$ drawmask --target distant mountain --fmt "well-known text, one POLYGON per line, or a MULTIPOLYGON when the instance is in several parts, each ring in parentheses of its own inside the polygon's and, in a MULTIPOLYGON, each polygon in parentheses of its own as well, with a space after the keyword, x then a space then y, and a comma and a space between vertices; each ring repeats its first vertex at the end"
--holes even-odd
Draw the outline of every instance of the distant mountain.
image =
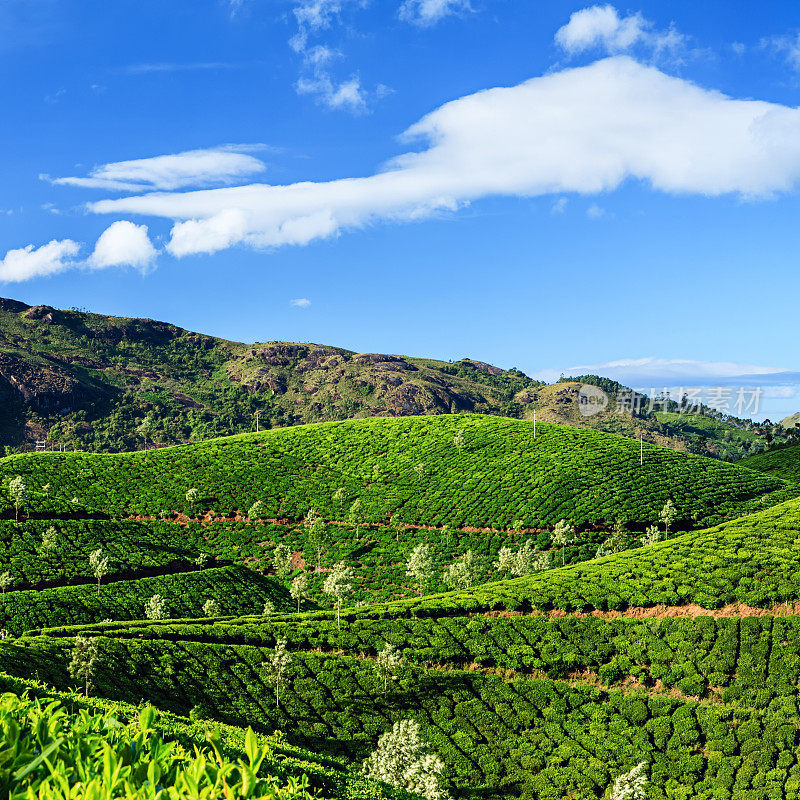
POLYGON ((781 420, 779 424, 785 428, 791 428, 797 425, 800 425, 800 412, 797 412, 781 420))
POLYGON ((32 449, 37 441, 83 450, 123 451, 149 444, 166 445, 255 430, 257 413, 261 429, 313 422, 373 416, 407 416, 469 412, 540 420, 634 436, 673 448, 731 458, 761 450, 766 431, 747 429, 748 423, 702 419, 702 427, 687 425, 695 416, 681 415, 681 420, 661 419, 643 408, 633 414, 625 413, 631 390, 594 375, 547 385, 515 369, 505 370, 470 358, 454 362, 376 353, 361 354, 328 345, 276 341, 246 344, 191 332, 165 322, 109 316, 0 299, 0 402, 5 413, 0 418, 0 444, 10 449, 32 449), (592 382, 606 393, 607 404, 589 416, 581 406, 580 386, 592 382))

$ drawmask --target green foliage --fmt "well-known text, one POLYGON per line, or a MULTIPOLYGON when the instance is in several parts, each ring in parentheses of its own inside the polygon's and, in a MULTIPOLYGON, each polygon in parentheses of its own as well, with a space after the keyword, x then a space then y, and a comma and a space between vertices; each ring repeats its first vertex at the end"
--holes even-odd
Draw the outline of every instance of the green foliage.
POLYGON ((522 517, 532 526, 552 526, 562 518, 579 527, 612 522, 619 516, 642 526, 655 522, 666 501, 672 498, 684 517, 677 523, 684 528, 693 516, 706 525, 760 507, 763 496, 768 504, 798 493, 778 479, 703 458, 647 445, 643 467, 639 465, 638 443, 617 436, 541 423, 535 440, 531 423, 476 415, 436 417, 367 419, 283 429, 143 453, 101 456, 81 453, 48 453, 10 457, 0 461, 0 476, 23 475, 31 490, 51 506, 78 498, 85 506, 117 515, 135 513, 156 515, 192 510, 185 498, 187 484, 203 485, 203 496, 196 505, 232 516, 261 499, 269 517, 301 520, 310 506, 330 521, 342 516, 342 507, 332 499, 338 486, 361 501, 361 524, 387 521, 401 508, 404 523, 506 528, 522 517), (465 473, 460 453, 451 445, 455 430, 468 431, 471 468, 465 473), (424 481, 418 478, 412 467, 425 462, 424 481), (42 496, 45 483, 52 486, 47 497, 42 496), (374 466, 382 477, 374 481, 374 466))

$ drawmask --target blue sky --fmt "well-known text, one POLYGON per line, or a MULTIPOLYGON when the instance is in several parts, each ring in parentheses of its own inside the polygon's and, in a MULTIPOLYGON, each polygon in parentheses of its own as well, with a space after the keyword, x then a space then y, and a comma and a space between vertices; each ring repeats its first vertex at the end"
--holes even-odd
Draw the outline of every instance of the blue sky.
POLYGON ((6 0, 0 7, 0 85, 5 113, 0 132, 0 294, 29 302, 156 318, 233 339, 316 341, 350 348, 455 359, 467 356, 549 377, 576 367, 594 368, 636 386, 765 384, 760 416, 780 417, 800 408, 796 379, 797 221, 800 210, 800 15, 786 2, 642 2, 630 7, 514 0, 254 0, 197 2, 6 0))

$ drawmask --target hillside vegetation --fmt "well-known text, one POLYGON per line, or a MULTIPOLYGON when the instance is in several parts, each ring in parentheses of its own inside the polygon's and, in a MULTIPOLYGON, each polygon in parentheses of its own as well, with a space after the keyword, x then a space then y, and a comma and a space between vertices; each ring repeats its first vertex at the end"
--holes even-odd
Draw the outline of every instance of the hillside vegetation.
MULTIPOLYGON (((475 415, 358 420, 282 429, 161 450, 115 455, 45 453, 9 457, 0 461, 0 475, 6 480, 22 475, 32 495, 23 510, 34 515, 55 505, 60 509, 73 502, 77 513, 90 509, 115 515, 244 514, 259 500, 262 518, 301 520, 312 509, 327 519, 344 520, 356 499, 360 506, 358 522, 510 528, 517 519, 526 527, 552 526, 562 517, 580 526, 607 525, 619 518, 640 528, 655 522, 666 501, 672 498, 680 513, 680 527, 713 522, 773 503, 796 492, 783 481, 708 459, 645 444, 641 466, 639 444, 617 436, 562 426, 539 424, 536 431, 530 422, 475 415), (194 503, 186 498, 190 488, 198 491, 194 503)), ((8 494, 0 503, 6 517, 16 514, 8 494)))
POLYGON ((800 484, 800 445, 781 448, 742 460, 740 465, 774 477, 779 478, 793 484, 800 484))
POLYGON ((407 416, 469 412, 531 419, 535 409, 539 420, 616 433, 679 449, 730 460, 785 439, 785 429, 721 416, 707 408, 702 415, 677 414, 661 419, 641 402, 632 411, 629 390, 617 383, 592 375, 546 385, 513 368, 505 370, 468 358, 454 362, 376 353, 361 354, 328 345, 276 341, 247 344, 192 332, 164 322, 99 315, 76 309, 62 310, 0 298, 0 398, 5 412, 0 418, 0 447, 33 449, 35 441, 48 441, 48 447, 115 453, 144 447, 147 443, 163 446, 256 430, 256 412, 261 429, 313 422, 377 416, 407 416), (589 416, 582 414, 578 395, 582 383, 598 384, 608 393, 608 407, 589 416), (694 430, 713 418, 713 425, 701 436, 694 430))
MULTIPOLYGON (((489 416, 451 415, 330 422, 129 454, 53 453, 15 455, 0 460, 3 485, 0 537, 8 563, 0 563, 0 626, 8 635, 0 641, 0 689, 42 697, 85 689, 74 660, 88 640, 96 649, 90 692, 120 703, 138 704, 144 699, 164 712, 169 737, 190 749, 207 726, 220 731, 220 752, 235 779, 256 744, 267 752, 259 776, 280 791, 295 791, 303 774, 318 796, 351 800, 394 795, 353 774, 395 724, 410 719, 441 760, 440 786, 427 800, 513 800, 600 800, 617 776, 644 762, 650 800, 799 800, 800 784, 800 489, 774 476, 645 443, 641 465, 639 442, 597 431, 539 423, 489 416), (499 580, 502 550, 518 555, 527 546, 533 560, 514 578, 499 580), (432 571, 426 584, 408 575, 408 562, 420 544, 428 547, 432 571), (469 555, 476 563, 460 589, 447 592, 442 576, 469 555), (353 569, 337 596, 330 582, 344 566, 353 569), (99 578, 91 559, 98 549, 109 561, 99 578), (553 530, 563 518, 576 526, 564 540, 553 530), (15 499, 11 484, 19 475, 28 496, 15 499), (295 578, 306 582, 300 598, 290 593, 295 578), (610 541, 619 552, 594 558, 610 541), (665 523, 662 511, 671 503, 676 511, 665 523)), ((69 707, 122 714, 111 748, 141 734, 136 718, 72 695, 69 707)), ((26 700, 10 699, 15 715, 28 714, 26 700)))

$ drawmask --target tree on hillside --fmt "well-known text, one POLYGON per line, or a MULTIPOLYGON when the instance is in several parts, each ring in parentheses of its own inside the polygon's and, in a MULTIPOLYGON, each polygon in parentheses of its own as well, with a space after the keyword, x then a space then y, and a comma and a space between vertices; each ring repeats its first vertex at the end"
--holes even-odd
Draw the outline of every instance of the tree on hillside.
POLYGON ((342 562, 338 562, 332 569, 325 580, 323 586, 323 592, 333 597, 336 603, 337 617, 337 629, 340 629, 340 610, 343 599, 353 592, 354 570, 342 562))
POLYGON ((514 576, 524 576, 536 571, 537 557, 532 541, 529 538, 519 549, 515 555, 511 571, 514 576))
POLYGON ((145 615, 147 619, 156 620, 166 619, 168 616, 168 609, 166 601, 160 594, 154 594, 147 602, 145 605, 145 615))
POLYGON ((396 681, 405 663, 405 659, 400 651, 389 643, 385 641, 383 649, 378 652, 375 663, 375 668, 383 682, 383 695, 387 695, 389 681, 396 681))
POLYGON ((188 489, 185 495, 186 500, 190 506, 194 507, 198 500, 199 496, 199 492, 197 488, 193 487, 188 489))
POLYGON ((275 688, 276 704, 276 708, 279 708, 280 688, 291 665, 292 661, 292 656, 286 649, 287 642, 286 638, 278 638, 275 647, 273 654, 262 665, 266 672, 268 681, 274 684, 275 688))
POLYGON ((455 589, 469 589, 478 581, 480 573, 480 562, 472 550, 469 550, 458 559, 447 567, 443 579, 444 583, 449 587, 455 589))
POLYGON ((215 599, 211 598, 206 600, 203 606, 203 612, 205 616, 210 617, 214 617, 221 616, 221 611, 220 607, 218 603, 215 599))
POLYGON ((506 578, 513 568, 515 563, 515 556, 512 549, 508 546, 504 546, 499 550, 497 558, 493 565, 496 570, 506 578))
POLYGON ((93 574, 97 581, 97 595, 100 596, 100 587, 102 578, 109 574, 111 570, 111 562, 110 557, 105 554, 101 547, 91 553, 89 557, 89 563, 93 574))
POLYGON ((284 577, 292 572, 293 550, 286 543, 280 543, 276 545, 273 554, 273 562, 276 572, 279 576, 284 577))
POLYGON ((83 682, 85 694, 88 698, 91 685, 91 680, 95 674, 101 658, 101 644, 100 639, 78 634, 75 639, 71 660, 68 668, 70 676, 83 682))
POLYGON ((58 534, 55 526, 51 526, 43 534, 39 550, 43 554, 47 554, 51 553, 56 549, 58 542, 58 534))
POLYGON ((426 466, 422 461, 413 468, 415 473, 417 476, 418 480, 422 480, 426 472, 426 466))
POLYGON ((2 592, 3 599, 7 590, 13 583, 13 579, 12 575, 10 571, 5 571, 2 573, 0 573, 0 589, 2 592))
POLYGON ((436 572, 436 564, 431 549, 427 544, 421 543, 414 548, 408 558, 407 565, 406 574, 410 577, 417 581, 420 595, 424 594, 435 576, 436 572))
POLYGON ((357 498, 352 504, 349 509, 347 517, 347 522, 351 525, 355 527, 356 533, 356 540, 360 539, 360 527, 363 521, 362 504, 360 498, 357 498))
POLYGON ((334 493, 332 497, 333 503, 338 505, 341 511, 343 511, 343 507, 346 494, 344 487, 339 487, 334 493))
POLYGON ((390 731, 386 732, 379 738, 377 748, 362 764, 362 774, 373 780, 378 780, 429 800, 446 800, 447 794, 439 785, 439 777, 445 768, 443 762, 422 737, 419 725, 415 720, 407 719, 395 723, 390 731))
POLYGON ((642 762, 628 772, 621 775, 616 778, 613 784, 610 796, 610 800, 646 800, 648 779, 645 773, 646 763, 642 762))
POLYGON ((28 498, 28 491, 27 486, 22 476, 18 475, 10 480, 8 484, 8 490, 15 507, 15 521, 19 522, 19 509, 28 498))
POLYGON ((668 536, 672 525, 677 517, 677 510, 671 498, 666 501, 666 502, 659 515, 660 520, 665 526, 665 534, 668 536))
POLYGON ((154 426, 150 416, 144 418, 141 424, 136 428, 136 432, 143 438, 145 452, 147 452, 148 442, 151 436, 154 426))
POLYGON ((645 532, 640 539, 643 546, 647 546, 659 542, 661 539, 661 533, 657 525, 652 525, 647 527, 645 532))
POLYGON ((316 553, 316 571, 319 572, 321 567, 321 553, 328 543, 329 539, 329 531, 323 518, 319 516, 315 516, 310 524, 308 528, 308 543, 316 553))
POLYGON ((462 453, 464 448, 465 443, 464 438, 464 433, 463 429, 459 429, 455 435, 453 441, 454 445, 459 452, 462 453))
POLYGON ((575 530, 573 526, 565 520, 561 519, 556 525, 552 537, 552 542, 555 547, 560 547, 562 551, 562 567, 565 563, 565 547, 573 542, 575 534, 575 530))
POLYGON ((307 574, 303 573, 294 578, 291 583, 290 590, 290 595, 297 603, 297 609, 299 614, 302 600, 307 598, 308 582, 307 574))
POLYGON ((249 519, 259 519, 265 516, 266 510, 264 503, 260 500, 256 500, 250 508, 247 515, 249 519))

